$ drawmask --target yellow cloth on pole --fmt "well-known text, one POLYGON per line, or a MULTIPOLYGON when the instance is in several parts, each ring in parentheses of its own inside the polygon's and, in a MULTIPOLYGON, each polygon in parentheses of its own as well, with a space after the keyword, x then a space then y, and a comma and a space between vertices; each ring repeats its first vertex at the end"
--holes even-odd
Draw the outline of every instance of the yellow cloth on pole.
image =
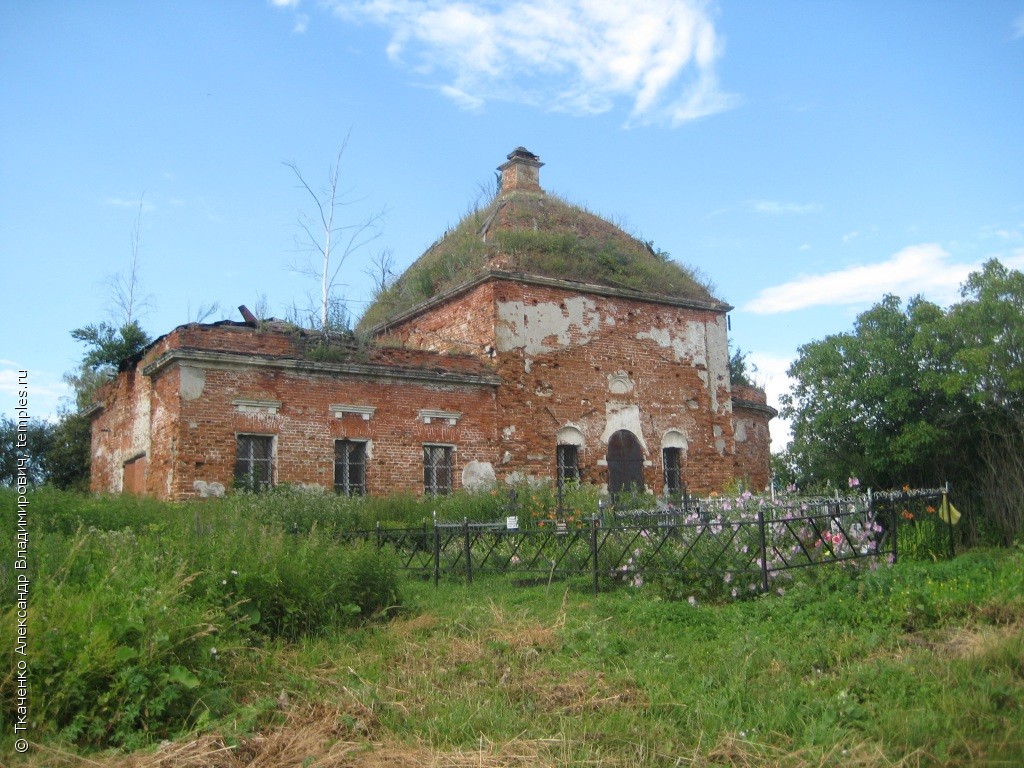
POLYGON ((943 494, 942 501, 938 512, 940 519, 955 526, 959 521, 962 516, 952 503, 950 503, 946 494, 943 494))

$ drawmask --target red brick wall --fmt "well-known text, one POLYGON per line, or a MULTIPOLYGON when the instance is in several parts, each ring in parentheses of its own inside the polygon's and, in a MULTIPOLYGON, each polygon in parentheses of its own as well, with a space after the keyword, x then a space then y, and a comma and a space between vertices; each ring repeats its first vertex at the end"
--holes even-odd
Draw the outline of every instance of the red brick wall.
MULTIPOLYGON (((459 488, 462 468, 470 460, 494 462, 495 387, 482 384, 455 384, 348 375, 307 361, 300 370, 286 370, 259 362, 297 359, 293 335, 232 326, 181 327, 158 341, 136 366, 119 374, 104 390, 104 408, 93 420, 93 491, 118 493, 123 487, 123 465, 132 458, 146 455, 145 491, 162 498, 184 499, 196 495, 195 480, 232 487, 238 433, 273 435, 275 439, 275 482, 333 487, 334 439, 346 438, 371 440, 366 482, 371 493, 423 492, 423 443, 454 444, 453 485, 459 488), (147 377, 141 371, 169 349, 258 352, 251 364, 176 360, 147 377), (241 412, 235 399, 281 402, 275 415, 241 412), (418 415, 421 408, 464 414, 454 426, 434 419, 428 424, 418 415), (369 421, 357 414, 336 418, 329 406, 338 404, 375 407, 369 421)), ((376 349, 357 356, 354 362, 392 374, 398 369, 425 372, 440 369, 477 374, 491 370, 475 359, 396 349, 376 349)))
POLYGON ((423 443, 439 443, 455 445, 453 481, 458 488, 462 466, 472 460, 493 462, 494 392, 492 387, 450 386, 444 387, 405 382, 387 382, 258 368, 243 370, 206 369, 202 396, 182 403, 181 438, 172 496, 180 499, 193 494, 192 483, 195 479, 232 486, 237 433, 272 435, 276 438, 275 481, 333 488, 334 439, 369 439, 371 458, 367 463, 367 485, 369 493, 379 495, 392 491, 423 492, 423 443), (277 415, 241 413, 231 401, 240 398, 281 402, 277 415), (435 420, 426 425, 418 415, 421 408, 464 413, 454 427, 435 420), (336 418, 328 407, 333 404, 371 406, 377 409, 368 421, 355 413, 336 418))
POLYGON ((453 300, 417 316, 413 319, 390 328, 385 333, 385 338, 407 347, 448 353, 463 352, 480 356, 486 354, 486 349, 494 344, 495 309, 494 302, 495 282, 489 281, 479 285, 453 300))
POLYGON ((736 450, 736 478, 743 479, 751 490, 760 491, 767 487, 771 480, 769 422, 775 410, 768 410, 766 393, 762 390, 752 387, 738 385, 733 387, 733 409, 735 430, 737 435, 736 450))
MULTIPOLYGON (((195 480, 232 486, 238 433, 274 435, 276 442, 275 481, 333 487, 334 440, 347 438, 371 440, 366 482, 371 493, 422 492, 422 444, 438 443, 455 445, 453 481, 458 488, 462 468, 471 460, 491 463, 500 479, 516 475, 553 478, 558 430, 571 425, 585 436, 579 455, 584 481, 607 484, 606 443, 616 428, 630 429, 645 448, 644 482, 652 492, 663 492, 662 445, 668 431, 684 435, 682 477, 694 492, 720 490, 739 477, 760 488, 768 479, 767 411, 734 407, 728 379, 728 353, 724 312, 579 292, 570 288, 494 279, 389 330, 392 339, 437 350, 372 346, 353 350, 346 360, 378 373, 415 372, 432 376, 432 381, 350 374, 303 358, 301 338, 291 332, 234 325, 183 326, 159 340, 135 367, 121 373, 105 390, 105 409, 93 420, 93 490, 121 491, 125 461, 146 454, 144 488, 158 497, 181 499, 196 495, 195 480), (175 360, 146 376, 140 371, 171 349, 243 353, 230 361, 175 360), (500 386, 443 382, 444 372, 500 376, 500 386), (276 414, 245 413, 233 401, 239 399, 281 402, 276 414), (423 422, 421 408, 463 413, 456 425, 423 422), (333 404, 375 407, 371 420, 352 413, 337 419, 328 408, 333 404)), ((736 390, 746 401, 763 404, 763 392, 736 390)))
POLYGON ((554 477, 556 433, 565 426, 575 426, 586 436, 579 458, 585 482, 607 483, 606 450, 610 420, 632 430, 645 446, 645 484, 656 493, 663 492, 662 440, 666 432, 677 429, 686 439, 682 470, 689 488, 696 491, 720 490, 734 479, 736 469, 723 312, 578 292, 571 289, 496 279, 389 330, 390 335, 405 342, 445 349, 442 339, 455 327, 460 337, 498 346, 495 368, 503 382, 497 394, 498 475, 514 473, 546 478, 554 477), (611 391, 609 375, 624 373, 617 393, 611 391))

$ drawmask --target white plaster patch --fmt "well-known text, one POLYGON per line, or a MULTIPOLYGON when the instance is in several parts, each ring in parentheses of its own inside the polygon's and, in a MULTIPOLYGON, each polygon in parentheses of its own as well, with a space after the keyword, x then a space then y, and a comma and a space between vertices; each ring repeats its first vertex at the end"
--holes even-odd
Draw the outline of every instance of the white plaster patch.
POLYGON ((497 308, 496 347, 500 353, 520 349, 528 356, 545 354, 570 344, 586 344, 599 327, 600 317, 594 301, 585 297, 570 297, 563 302, 565 309, 557 303, 549 302, 528 305, 518 301, 499 302, 497 308))
POLYGON ((516 431, 516 427, 513 425, 509 425, 511 426, 504 427, 502 431, 504 441, 510 440, 516 431))
POLYGON ((685 453, 688 447, 688 442, 683 432, 679 430, 673 429, 664 433, 662 440, 662 448, 679 448, 685 453))
POLYGON ((194 400, 198 398, 202 395, 205 385, 205 369, 188 366, 181 366, 179 370, 179 392, 182 399, 188 401, 194 400))
POLYGON ((614 433, 622 429, 632 432, 638 439, 645 455, 649 455, 649 450, 644 439, 640 418, 639 406, 634 404, 628 404, 609 402, 606 405, 606 425, 601 437, 602 442, 606 445, 614 433))
POLYGON ((195 480, 193 483, 193 488, 198 494, 199 498, 222 497, 225 493, 225 487, 222 483, 216 482, 206 482, 202 480, 195 480))
POLYGON ((492 465, 488 462, 470 461, 465 466, 462 473, 462 483, 463 487, 470 491, 479 491, 492 488, 496 481, 496 476, 492 465))
POLYGON ((611 394, 620 395, 627 394, 634 389, 634 383, 627 372, 623 371, 619 371, 608 375, 608 389, 611 394))
POLYGON ((152 392, 147 388, 142 396, 135 399, 133 406, 131 433, 131 444, 129 450, 129 455, 135 455, 143 453, 149 454, 151 446, 151 404, 152 392))
POLYGON ((738 420, 734 422, 734 438, 736 442, 746 442, 747 439, 746 424, 745 420, 738 420))
POLYGON ((556 434, 556 441, 558 445, 570 445, 579 447, 583 447, 585 443, 584 435, 581 430, 574 426, 570 425, 559 430, 556 434))
POLYGON ((505 483, 511 486, 520 485, 525 483, 532 487, 543 487, 547 482, 545 478, 538 479, 536 475, 523 473, 518 471, 515 471, 508 474, 505 478, 505 483))
POLYGON ((724 455, 726 446, 726 441, 723 436, 723 431, 720 425, 715 425, 713 428, 713 433, 715 437, 715 448, 720 455, 724 455))
POLYGON ((642 331, 635 334, 638 340, 649 339, 660 347, 672 350, 676 362, 688 361, 695 365, 706 365, 705 344, 705 324, 695 321, 687 321, 685 325, 680 332, 673 328, 665 328, 653 327, 648 331, 642 331))

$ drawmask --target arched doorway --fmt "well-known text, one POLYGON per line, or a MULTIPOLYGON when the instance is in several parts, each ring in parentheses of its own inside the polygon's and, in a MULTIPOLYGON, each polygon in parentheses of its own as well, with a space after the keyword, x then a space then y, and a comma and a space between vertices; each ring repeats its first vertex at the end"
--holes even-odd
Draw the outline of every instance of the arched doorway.
POLYGON ((643 474, 644 460, 642 448, 636 436, 628 430, 623 429, 614 433, 609 440, 608 444, 607 459, 609 470, 609 491, 613 497, 624 491, 631 491, 642 492, 645 488, 643 474))

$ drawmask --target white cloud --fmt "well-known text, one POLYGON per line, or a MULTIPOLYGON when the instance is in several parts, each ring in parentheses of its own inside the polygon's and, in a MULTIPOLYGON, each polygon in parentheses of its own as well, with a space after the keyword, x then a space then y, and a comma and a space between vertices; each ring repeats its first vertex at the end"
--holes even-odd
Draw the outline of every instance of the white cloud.
POLYGON ((959 286, 971 271, 977 269, 978 263, 967 264, 949 263, 950 254, 937 244, 922 244, 906 247, 882 263, 854 267, 824 274, 804 276, 793 281, 765 289, 742 309, 758 314, 772 314, 825 305, 846 305, 877 302, 886 292, 906 297, 922 293, 938 302, 945 303, 955 300, 959 286))
POLYGON ((306 14, 297 14, 295 18, 295 23, 293 27, 293 32, 297 34, 305 33, 308 29, 309 23, 309 16, 306 14))
POLYGON ((459 106, 468 111, 474 111, 479 109, 484 105, 484 101, 481 99, 466 93, 452 86, 444 85, 438 89, 442 94, 456 102, 459 106))
POLYGON ((803 204, 766 200, 755 200, 751 204, 755 212, 776 215, 792 214, 799 215, 803 215, 821 211, 821 205, 816 203, 803 204))
POLYGON ((1015 39, 1024 38, 1024 13, 1022 13, 1013 21, 1013 38, 1015 39))
MULTIPOLYGON (((752 352, 747 355, 748 362, 757 369, 753 376, 755 382, 765 389, 768 404, 777 409, 781 409, 780 397, 789 392, 795 381, 788 376, 787 372, 795 357, 752 352)), ((790 422, 777 417, 769 422, 769 428, 771 439, 771 451, 776 452, 783 450, 792 439, 790 422)))
POLYGON ((281 8, 296 8, 299 4, 299 0, 268 0, 269 4, 274 7, 281 8))
MULTIPOLYGON (((58 378, 47 373, 28 369, 28 399, 29 417, 50 420, 55 420, 62 398, 71 396, 70 388, 58 378)), ((25 388, 19 381, 19 375, 23 369, 13 361, 0 359, 0 413, 13 418, 18 404, 18 392, 25 388)))
POLYGON ((567 0, 524 0, 514 3, 485 0, 452 3, 435 0, 334 0, 334 13, 347 21, 380 24, 392 32, 386 52, 393 62, 410 68, 464 108, 477 109, 489 100, 513 101, 576 114, 595 114, 609 111, 619 99, 632 100, 630 122, 639 124, 664 123, 675 125, 737 106, 738 97, 720 91, 714 67, 723 50, 705 0, 567 0))
POLYGON ((1008 256, 1000 256, 999 259, 1003 265, 1008 268, 1017 270, 1024 271, 1024 248, 1016 248, 1008 256))

